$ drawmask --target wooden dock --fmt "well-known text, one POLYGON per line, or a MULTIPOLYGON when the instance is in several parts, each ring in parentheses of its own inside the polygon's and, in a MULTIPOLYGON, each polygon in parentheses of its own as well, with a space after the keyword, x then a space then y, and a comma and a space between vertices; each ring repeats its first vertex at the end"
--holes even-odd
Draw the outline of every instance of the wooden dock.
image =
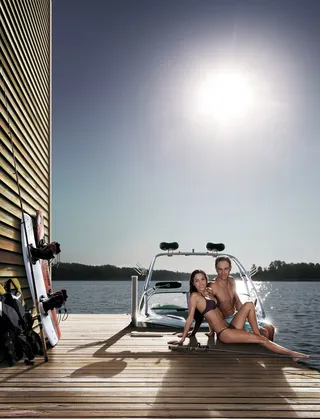
MULTIPOLYGON (((56 347, 49 351, 49 362, 45 363, 38 357, 34 366, 25 366, 21 360, 15 367, 0 368, 0 414, 1 418, 159 418, 320 418, 320 373, 286 358, 261 354, 261 347, 251 345, 241 346, 217 344, 217 351, 184 353, 168 350, 166 342, 174 337, 168 330, 160 337, 131 337, 130 316, 126 315, 79 315, 71 314, 66 322, 62 323, 63 338, 56 347)), ((207 337, 201 332, 198 339, 202 344, 207 344, 207 337)))

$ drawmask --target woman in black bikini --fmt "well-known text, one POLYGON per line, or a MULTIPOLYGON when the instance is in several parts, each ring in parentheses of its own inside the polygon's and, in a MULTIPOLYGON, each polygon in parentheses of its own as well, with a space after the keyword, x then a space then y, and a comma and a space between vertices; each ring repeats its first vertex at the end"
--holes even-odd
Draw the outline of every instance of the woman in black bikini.
POLYGON ((289 356, 296 360, 309 357, 308 355, 290 350, 278 345, 264 337, 260 335, 259 328, 257 322, 254 305, 249 302, 244 304, 240 309, 230 324, 226 322, 219 308, 219 303, 207 290, 207 286, 208 278, 205 272, 201 270, 196 270, 191 274, 190 281, 190 288, 189 311, 181 341, 171 341, 167 344, 175 344, 182 345, 187 335, 193 321, 195 310, 198 309, 204 316, 208 323, 217 334, 218 340, 224 343, 257 343, 276 353, 289 356), (254 333, 250 333, 242 329, 247 318, 254 333))

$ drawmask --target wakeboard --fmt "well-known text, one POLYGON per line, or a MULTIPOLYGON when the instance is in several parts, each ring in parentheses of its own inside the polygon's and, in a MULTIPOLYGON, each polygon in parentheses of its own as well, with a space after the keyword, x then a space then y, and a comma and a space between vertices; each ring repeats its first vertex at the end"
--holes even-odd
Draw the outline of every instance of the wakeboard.
MULTIPOLYGON (((36 243, 35 238, 32 219, 29 214, 23 213, 21 220, 21 237, 22 249, 26 273, 31 294, 34 304, 36 301, 36 295, 39 303, 48 298, 48 295, 41 265, 41 260, 37 260, 34 264, 30 257, 29 246, 36 247, 36 243)), ((55 346, 58 342, 59 338, 52 316, 48 312, 44 313, 40 311, 40 316, 43 329, 51 346, 55 346)))

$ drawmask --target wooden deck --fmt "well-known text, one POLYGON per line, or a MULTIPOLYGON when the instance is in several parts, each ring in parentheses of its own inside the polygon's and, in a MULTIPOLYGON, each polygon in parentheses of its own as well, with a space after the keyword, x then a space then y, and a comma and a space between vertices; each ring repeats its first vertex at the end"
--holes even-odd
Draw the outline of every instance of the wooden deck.
MULTIPOLYGON (((35 366, 25 366, 22 362, 11 368, 0 368, 0 418, 20 417, 25 418, 169 418, 320 418, 320 374, 288 359, 265 355, 248 354, 248 347, 260 352, 260 347, 219 345, 216 349, 231 350, 247 353, 219 352, 197 352, 185 353, 168 351, 166 341, 174 338, 170 332, 158 337, 131 337, 130 317, 126 315, 71 315, 62 325, 63 338, 57 346, 49 351, 49 363, 44 363, 42 358, 38 358, 35 366)), ((201 343, 207 343, 207 337, 201 332, 198 338, 201 343)))

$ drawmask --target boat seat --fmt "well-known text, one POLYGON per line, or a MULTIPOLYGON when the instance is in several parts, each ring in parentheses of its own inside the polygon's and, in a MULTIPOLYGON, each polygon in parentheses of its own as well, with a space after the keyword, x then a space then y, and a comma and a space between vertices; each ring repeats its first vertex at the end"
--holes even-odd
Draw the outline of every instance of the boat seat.
POLYGON ((160 245, 160 249, 164 251, 169 250, 173 251, 178 249, 179 248, 179 244, 176 242, 170 242, 172 243, 165 242, 161 242, 160 245))

